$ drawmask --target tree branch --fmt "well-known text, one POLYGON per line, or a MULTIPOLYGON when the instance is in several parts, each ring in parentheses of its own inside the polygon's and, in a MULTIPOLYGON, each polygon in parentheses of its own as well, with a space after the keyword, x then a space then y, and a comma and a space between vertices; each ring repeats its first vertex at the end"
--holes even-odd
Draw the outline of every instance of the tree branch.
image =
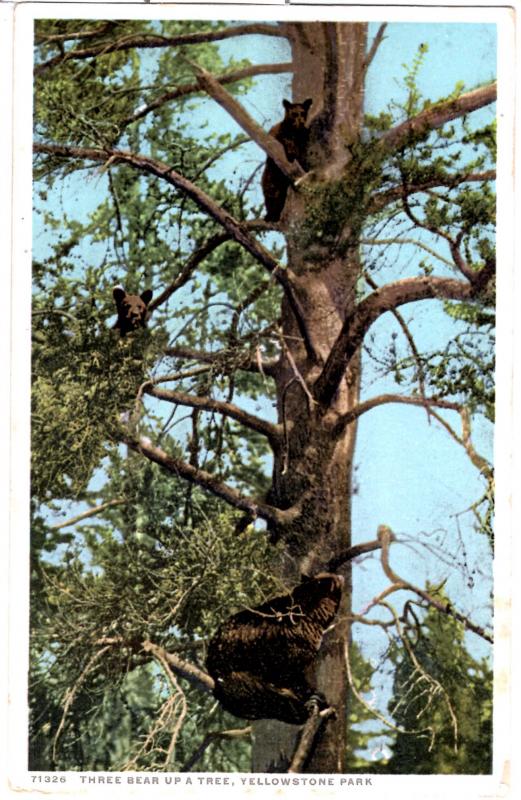
POLYGON ((81 60, 111 53, 138 48, 145 49, 180 46, 218 41, 236 36, 261 34, 282 37, 286 35, 283 28, 279 26, 259 23, 253 23, 224 28, 217 30, 176 35, 171 37, 151 34, 128 35, 112 42, 105 42, 88 48, 72 50, 58 55, 35 67, 34 73, 37 75, 52 67, 69 60, 81 60))
POLYGON ((404 145, 411 136, 420 136, 442 126, 447 122, 460 117, 494 102, 497 97, 497 84, 494 82, 488 85, 478 88, 452 99, 438 103, 423 111, 388 131, 379 140, 380 145, 389 150, 395 150, 404 145))
POLYGON ((348 412, 341 416, 336 422, 334 428, 334 434, 338 434, 349 424, 353 422, 365 413, 379 406, 391 403, 411 405, 429 408, 432 406, 461 412, 461 405, 453 402, 434 397, 412 396, 407 396, 388 393, 376 396, 370 399, 360 403, 348 412))
POLYGON ((463 183, 470 182, 476 182, 491 181, 496 179, 496 170, 488 170, 483 172, 467 173, 435 177, 427 181, 410 184, 405 187, 403 185, 397 186, 383 192, 378 193, 373 196, 368 208, 368 213, 373 214, 381 210, 394 201, 402 199, 405 193, 410 195, 441 186, 451 189, 463 183))
POLYGON ((382 23, 379 27, 377 32, 372 42, 371 47, 367 54, 364 65, 364 71, 367 71, 374 58, 379 47, 383 39, 385 30, 387 26, 387 23, 382 23))
POLYGON ((251 736, 252 730, 252 726, 247 726, 243 728, 209 732, 205 737, 202 742, 185 764, 180 768, 179 772, 189 772, 201 757, 212 742, 221 739, 226 740, 239 738, 247 736, 251 736))
POLYGON ((272 377, 280 360, 275 358, 259 362, 257 356, 249 353, 237 353, 227 350, 222 350, 214 352, 207 352, 183 346, 174 346, 165 351, 166 355, 174 358, 191 359, 205 363, 213 364, 218 368, 224 367, 231 361, 236 368, 246 371, 265 374, 272 377))
POLYGON ((285 175, 293 181, 306 174, 297 160, 290 162, 286 156, 285 150, 282 144, 269 134, 264 131, 237 101, 221 84, 213 75, 194 62, 189 62, 194 69, 200 86, 220 105, 224 108, 237 123, 251 138, 257 145, 263 149, 285 175))
POLYGON ((330 707, 320 711, 315 707, 302 728, 299 740, 290 765, 288 769, 288 773, 297 773, 301 772, 311 753, 315 739, 321 726, 330 718, 335 715, 334 709, 330 707))
POLYGON ((188 681, 197 688, 206 693, 212 693, 215 685, 211 676, 193 664, 182 659, 178 656, 153 643, 149 640, 145 640, 140 647, 144 652, 149 653, 158 659, 166 661, 175 673, 188 681))
POLYGON ((74 524, 79 521, 89 518, 100 513, 109 508, 120 505, 125 505, 128 501, 124 499, 114 499, 92 508, 69 519, 64 522, 50 526, 52 530, 58 530, 74 524))
POLYGON ((378 539, 352 546, 342 552, 330 560, 325 568, 325 572, 337 572, 340 567, 345 563, 353 560, 361 555, 381 548, 381 541, 378 539))
POLYGON ((401 279, 381 287, 360 302, 352 315, 346 319, 321 373, 315 382, 314 397, 323 406, 328 406, 332 400, 352 357, 356 352, 369 328, 383 313, 404 304, 426 299, 463 300, 472 300, 476 288, 467 282, 454 279, 428 276, 401 279))
MULTIPOLYGON (((119 127, 123 128, 136 121, 143 118, 156 109, 169 102, 201 91, 200 82, 185 84, 164 93, 147 105, 136 111, 124 119, 119 123, 119 127)), ((234 83, 249 77, 267 74, 276 74, 293 71, 293 62, 285 62, 281 63, 254 65, 230 72, 221 74, 213 78, 220 84, 234 83)))
MULTIPOLYGON (((149 312, 151 312, 169 299, 176 291, 187 283, 197 266, 209 255, 222 244, 234 239, 229 232, 223 232, 210 237, 191 254, 186 261, 183 267, 172 283, 163 290, 148 306, 149 312)), ((263 220, 254 220, 241 223, 246 229, 256 231, 257 230, 262 231, 271 229, 271 226, 263 220)))
POLYGON ((159 399, 205 411, 213 411, 235 420, 241 424, 267 437, 272 445, 276 447, 281 443, 281 429, 279 425, 271 423, 248 412, 229 402, 221 401, 208 397, 190 395, 182 392, 157 388, 149 384, 145 384, 144 392, 159 399))
POLYGON ((493 644, 493 636, 486 631, 482 627, 477 625, 459 612, 453 609, 452 605, 448 602, 444 603, 431 596, 428 592, 418 587, 399 577, 392 569, 389 562, 389 547, 394 538, 392 531, 387 526, 379 525, 377 534, 380 541, 382 550, 381 559, 384 572, 391 582, 393 591, 402 589, 411 591, 419 596, 432 606, 442 613, 452 617, 458 621, 467 629, 475 633, 489 642, 493 644))
POLYGON ((120 440, 135 452, 139 453, 169 472, 177 476, 200 486, 234 507, 250 513, 255 518, 260 518, 278 528, 283 528, 299 515, 299 506, 282 510, 254 498, 244 496, 234 488, 220 481, 207 471, 195 467, 181 459, 170 456, 159 447, 153 445, 147 438, 143 437, 138 439, 123 435, 120 440))
POLYGON ((55 145, 35 143, 33 149, 35 153, 51 155, 60 158, 78 158, 96 161, 125 163, 136 169, 163 179, 192 199, 203 211, 214 219, 261 264, 267 269, 283 288, 290 306, 294 314, 308 356, 313 363, 319 363, 319 357, 308 333, 305 321, 306 317, 293 285, 293 275, 290 270, 284 269, 262 245, 248 233, 245 226, 241 224, 225 210, 214 202, 211 197, 186 178, 164 163, 143 155, 135 154, 129 151, 110 149, 76 147, 68 145, 55 145))

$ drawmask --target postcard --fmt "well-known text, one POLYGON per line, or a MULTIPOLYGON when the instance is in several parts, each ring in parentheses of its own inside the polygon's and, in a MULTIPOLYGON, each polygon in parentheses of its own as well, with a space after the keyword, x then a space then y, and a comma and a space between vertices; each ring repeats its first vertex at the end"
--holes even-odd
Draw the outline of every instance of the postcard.
POLYGON ((8 633, 5 796, 51 797, 326 797, 511 797, 511 668, 514 304, 514 11, 501 6, 444 5, 56 3, 27 2, 2 6, 6 108, 5 183, 12 211, 4 218, 11 298, 4 322, 9 324, 9 562, 6 567, 8 633))

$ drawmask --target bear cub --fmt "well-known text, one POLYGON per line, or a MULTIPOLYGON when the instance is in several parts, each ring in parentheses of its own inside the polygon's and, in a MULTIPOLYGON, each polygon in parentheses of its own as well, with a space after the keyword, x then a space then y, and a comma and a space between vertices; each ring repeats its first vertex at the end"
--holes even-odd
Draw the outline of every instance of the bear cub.
POLYGON ((344 578, 330 573, 323 573, 311 578, 305 578, 289 594, 277 597, 251 609, 244 610, 232 616, 221 625, 209 643, 206 664, 207 669, 215 682, 214 694, 224 709, 238 717, 248 719, 274 719, 293 724, 303 724, 309 716, 314 704, 323 709, 328 705, 324 697, 318 694, 309 675, 320 647, 324 632, 331 624, 337 612, 341 597, 344 578))
MULTIPOLYGON (((297 160, 304 169, 306 169, 306 152, 309 134, 306 124, 308 112, 313 100, 308 98, 303 103, 292 103, 283 99, 285 115, 283 120, 270 129, 269 133, 283 145, 289 161, 297 160)), ((291 182, 281 171, 272 159, 268 157, 261 180, 266 210, 265 220, 274 222, 279 221, 287 196, 287 192, 291 182)))
POLYGON ((113 290, 113 296, 116 304, 118 319, 112 328, 120 330, 120 336, 122 337, 139 327, 146 327, 146 322, 148 306, 152 298, 152 291, 148 289, 144 291, 141 295, 135 295, 127 294, 122 287, 117 286, 113 290))

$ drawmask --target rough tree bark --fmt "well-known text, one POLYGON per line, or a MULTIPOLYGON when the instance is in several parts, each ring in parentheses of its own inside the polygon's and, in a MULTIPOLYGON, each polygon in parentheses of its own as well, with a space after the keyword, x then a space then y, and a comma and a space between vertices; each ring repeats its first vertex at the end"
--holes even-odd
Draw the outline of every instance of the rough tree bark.
MULTIPOLYGON (((322 407, 309 392, 346 320, 354 310, 356 283, 361 273, 356 242, 342 249, 337 241, 309 243, 302 235, 306 206, 305 192, 291 193, 282 216, 288 243, 288 265, 293 273, 296 292, 303 307, 308 334, 318 357, 312 361, 302 343, 292 310, 283 302, 282 333, 285 354, 276 373, 279 421, 286 432, 285 441, 275 457, 270 503, 280 508, 289 508, 304 497, 300 516, 284 530, 288 559, 285 576, 296 578, 299 572, 314 574, 350 544, 352 471, 356 423, 344 427, 338 437, 330 434, 335 420, 355 406, 359 392, 359 359, 355 355, 328 409, 322 407)), ((316 23, 304 26, 296 24, 289 27, 294 67, 293 101, 312 97, 310 167, 322 190, 340 179, 350 156, 348 145, 358 140, 363 110, 363 76, 366 47, 366 26, 361 24, 316 23)), ((350 633, 345 621, 326 634, 316 671, 317 685, 336 710, 336 717, 324 725, 306 769, 311 772, 342 772, 345 757, 346 709, 345 639, 350 633)), ((274 720, 254 724, 254 770, 286 770, 295 746, 295 730, 274 720)), ((350 606, 351 584, 349 571, 340 617, 344 617, 350 606)), ((348 241, 351 235, 348 223, 340 233, 341 241, 348 241)))

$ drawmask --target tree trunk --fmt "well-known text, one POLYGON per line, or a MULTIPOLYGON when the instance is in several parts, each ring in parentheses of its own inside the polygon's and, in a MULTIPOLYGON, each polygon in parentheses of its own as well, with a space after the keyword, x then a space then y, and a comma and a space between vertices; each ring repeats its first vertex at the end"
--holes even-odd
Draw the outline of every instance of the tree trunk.
MULTIPOLYGON (((325 409, 312 397, 313 385, 346 318, 354 311, 356 286, 360 273, 357 243, 353 239, 354 228, 347 217, 338 229, 325 234, 320 222, 323 199, 334 191, 351 156, 349 147, 359 139, 363 102, 362 90, 367 26, 359 24, 315 23, 304 28, 298 24, 289 26, 294 62, 293 100, 298 102, 312 96, 309 162, 314 177, 307 176, 296 192, 290 192, 282 217, 287 236, 288 266, 295 276, 295 288, 304 312, 306 329, 316 355, 314 360, 304 346, 293 312, 285 301, 282 308, 282 332, 284 353, 276 373, 279 423, 284 427, 284 443, 275 456, 270 503, 282 509, 300 503, 300 516, 283 534, 287 557, 283 576, 296 581, 301 573, 312 575, 324 569, 331 558, 350 545, 352 471, 356 429, 355 423, 333 435, 334 422, 357 403, 359 391, 359 357, 355 355, 331 403, 325 409)), ((346 587, 336 626, 326 634, 316 668, 317 687, 336 710, 336 719, 329 719, 319 733, 305 771, 320 773, 342 773, 345 759, 347 678, 345 660, 345 642, 350 630, 345 618, 351 604, 351 579, 346 567, 346 587)), ((299 727, 264 720, 254 725, 254 771, 286 771, 289 765, 299 727)))

